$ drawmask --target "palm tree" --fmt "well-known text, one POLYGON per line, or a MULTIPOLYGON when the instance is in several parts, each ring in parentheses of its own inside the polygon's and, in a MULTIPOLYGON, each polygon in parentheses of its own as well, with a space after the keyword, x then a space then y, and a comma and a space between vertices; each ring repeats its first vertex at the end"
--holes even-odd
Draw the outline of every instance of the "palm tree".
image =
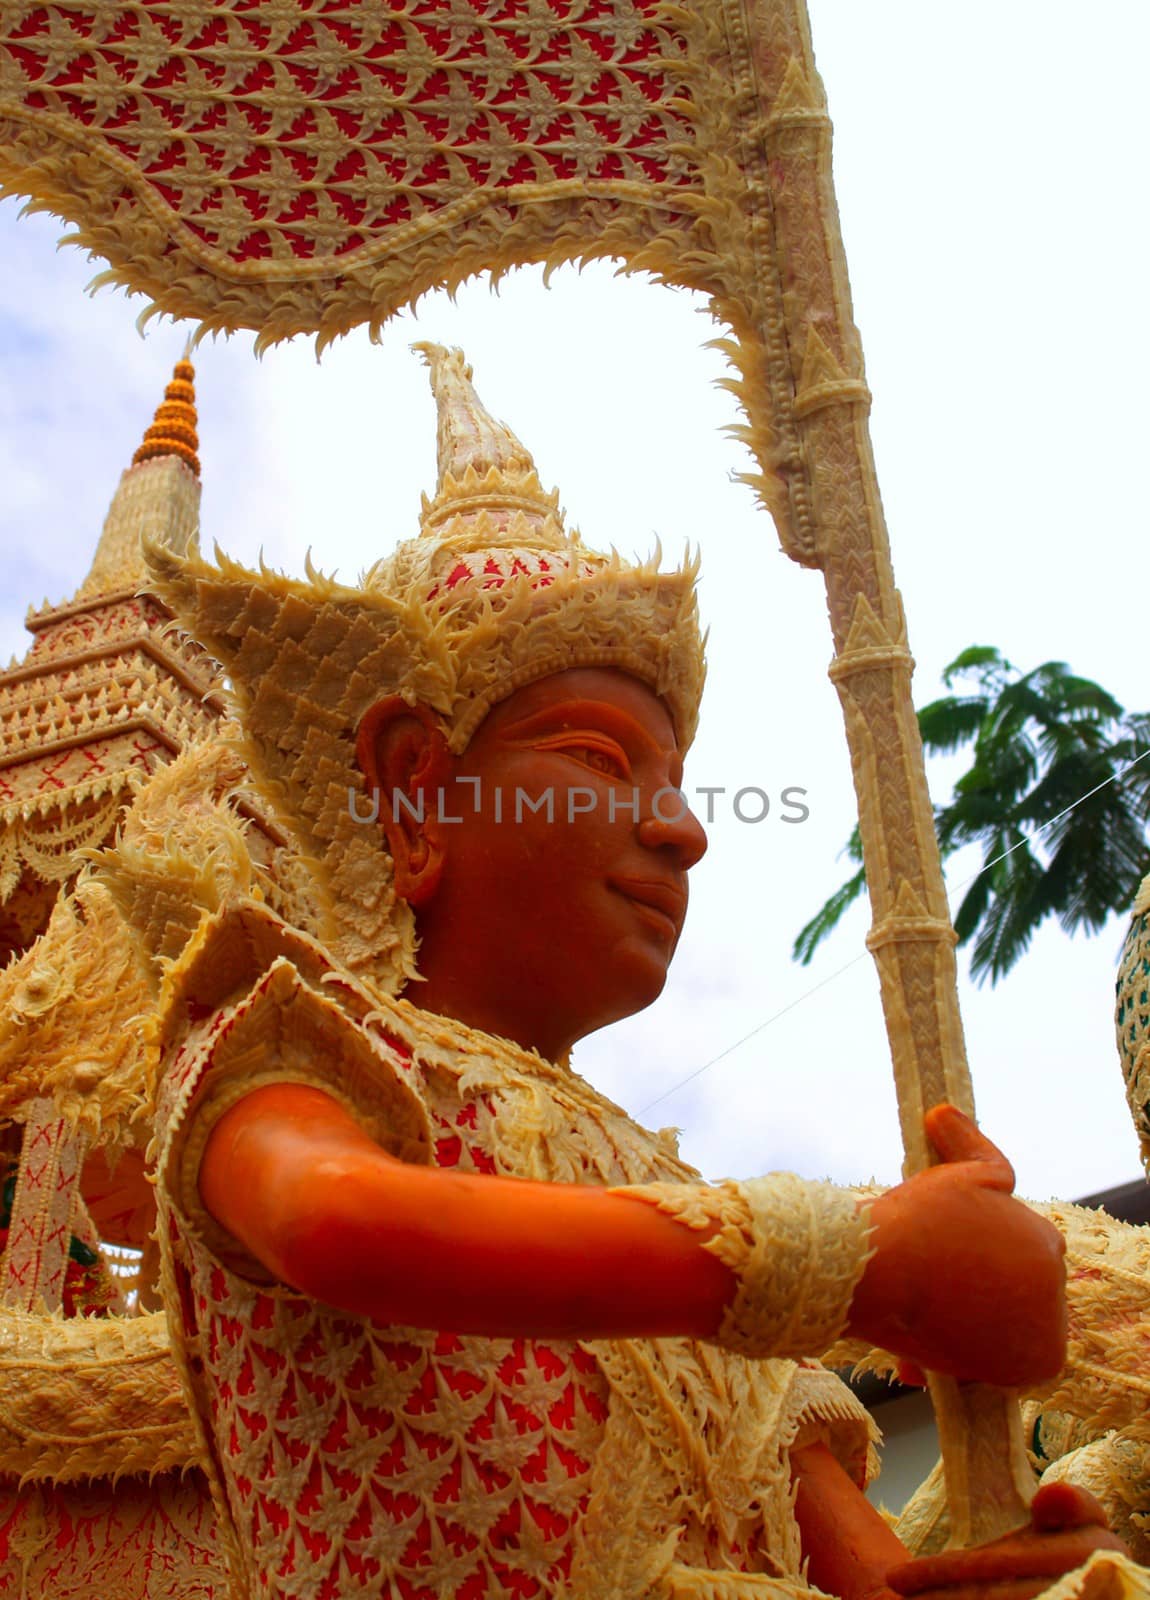
MULTIPOLYGON (((1111 911, 1127 911, 1150 864, 1147 824, 1150 814, 1150 750, 1150 713, 1129 713, 1096 682, 1073 675, 1063 662, 1048 662, 1023 675, 994 647, 973 646, 961 653, 942 674, 948 690, 961 680, 965 691, 932 702, 917 714, 926 752, 947 753, 973 743, 973 764, 955 785, 951 801, 934 809, 942 859, 968 843, 981 842, 983 863, 954 916, 960 945, 973 940, 971 971, 976 980, 996 982, 1024 954, 1039 923, 1053 913, 1067 931, 1098 931, 1111 911)), ((866 885, 862 866, 800 931, 793 948, 794 958, 805 964, 866 885)), ((861 843, 857 827, 845 849, 851 860, 862 862, 861 843)))

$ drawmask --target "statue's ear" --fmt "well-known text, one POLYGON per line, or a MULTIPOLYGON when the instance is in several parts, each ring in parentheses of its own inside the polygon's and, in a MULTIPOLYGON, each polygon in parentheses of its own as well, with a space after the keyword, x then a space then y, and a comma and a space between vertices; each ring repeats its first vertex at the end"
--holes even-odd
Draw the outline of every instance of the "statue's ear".
POLYGON ((375 703, 363 716, 357 734, 357 759, 369 789, 378 802, 378 819, 384 830, 394 865, 395 891, 416 909, 430 901, 438 888, 444 861, 443 833, 439 820, 440 795, 450 776, 452 759, 439 720, 423 705, 412 706, 396 695, 375 703))

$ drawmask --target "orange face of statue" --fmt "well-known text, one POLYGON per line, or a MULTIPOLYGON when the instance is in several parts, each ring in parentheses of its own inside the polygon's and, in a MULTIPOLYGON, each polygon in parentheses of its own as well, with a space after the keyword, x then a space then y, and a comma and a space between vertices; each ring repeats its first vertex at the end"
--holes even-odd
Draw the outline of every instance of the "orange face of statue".
POLYGON ((529 684, 492 709, 462 756, 450 756, 432 719, 389 701, 367 715, 359 742, 368 781, 377 789, 399 889, 416 908, 421 983, 408 991, 413 1002, 558 1057, 578 1039, 651 1003, 661 992, 686 913, 688 871, 706 850, 703 830, 678 792, 683 766, 671 719, 662 701, 642 682, 614 669, 577 668, 529 684), (423 821, 405 804, 395 791, 423 798, 423 821))

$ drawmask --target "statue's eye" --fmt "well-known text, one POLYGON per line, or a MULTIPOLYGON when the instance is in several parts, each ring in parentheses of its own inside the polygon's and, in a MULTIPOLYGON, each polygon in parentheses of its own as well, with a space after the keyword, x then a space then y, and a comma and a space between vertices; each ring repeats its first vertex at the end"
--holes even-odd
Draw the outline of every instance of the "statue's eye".
POLYGON ((558 751, 606 778, 631 782, 631 767, 625 750, 614 740, 605 735, 601 737, 590 737, 581 732, 577 735, 570 735, 547 741, 545 747, 558 751))
POLYGON ((531 739, 531 747, 537 750, 558 752, 594 772, 610 779, 631 782, 632 776, 630 762, 625 748, 609 735, 584 729, 572 730, 531 739))
POLYGON ((596 746, 574 747, 568 753, 575 755, 583 764, 607 776, 628 776, 626 765, 618 755, 596 746))

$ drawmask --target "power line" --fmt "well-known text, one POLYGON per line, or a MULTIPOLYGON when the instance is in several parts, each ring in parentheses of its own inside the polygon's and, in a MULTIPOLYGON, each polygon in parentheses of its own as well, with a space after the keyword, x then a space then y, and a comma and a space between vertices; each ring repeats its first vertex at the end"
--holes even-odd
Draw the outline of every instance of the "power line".
POLYGON ((1026 834, 989 862, 984 863, 976 872, 948 892, 948 906, 952 895, 966 888, 980 876, 1023 845, 1039 837, 1043 832, 1101 790, 1122 777, 1150 755, 1150 748, 1072 803, 1040 825, 1031 834, 1026 834))
POLYGON ((639 1112, 640 1117, 693 1081, 754 1037, 861 961, 866 953, 864 951, 811 987, 757 1026, 647 1104, 639 1112))

